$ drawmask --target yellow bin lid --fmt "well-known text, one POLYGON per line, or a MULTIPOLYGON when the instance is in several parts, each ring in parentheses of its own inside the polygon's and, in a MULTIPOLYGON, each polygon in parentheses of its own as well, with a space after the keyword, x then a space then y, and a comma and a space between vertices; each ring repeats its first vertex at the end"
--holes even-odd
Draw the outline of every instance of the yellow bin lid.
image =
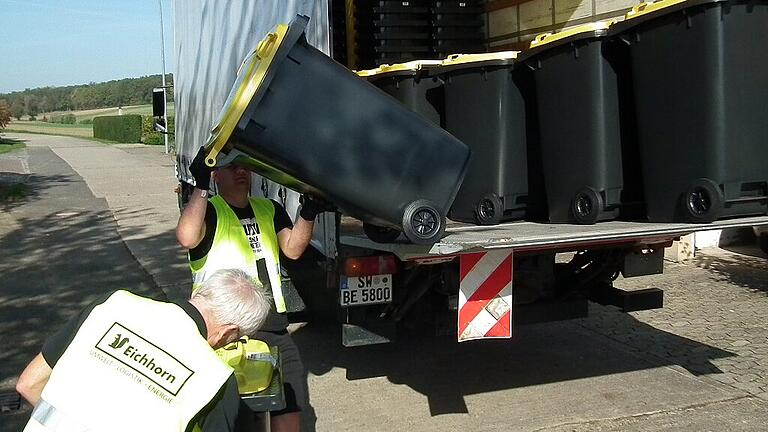
POLYGON ((609 20, 590 23, 569 28, 556 33, 545 33, 537 35, 531 42, 529 48, 531 49, 540 47, 544 45, 556 42, 570 37, 587 33, 591 33, 597 36, 601 36, 605 34, 609 28, 616 20, 609 20))
POLYGON ((269 68, 289 29, 289 25, 279 24, 270 32, 244 60, 238 70, 237 77, 219 116, 205 145, 207 152, 206 165, 215 166, 216 158, 231 136, 236 126, 256 92, 263 82, 269 68))
POLYGON ((518 58, 519 51, 504 51, 498 52, 472 54, 454 54, 450 55, 440 63, 442 67, 446 67, 460 65, 470 65, 474 63, 490 62, 495 61, 513 61, 518 58))
POLYGON ((395 74, 401 72, 409 73, 410 72, 415 73, 432 67, 436 67, 441 64, 441 60, 415 60, 413 61, 389 65, 390 64, 385 64, 373 69, 356 71, 357 75, 361 77, 373 77, 386 74, 395 74))
POLYGON ((686 2, 688 0, 661 0, 653 2, 643 2, 636 5, 625 15, 625 20, 628 20, 640 17, 666 8, 686 2))

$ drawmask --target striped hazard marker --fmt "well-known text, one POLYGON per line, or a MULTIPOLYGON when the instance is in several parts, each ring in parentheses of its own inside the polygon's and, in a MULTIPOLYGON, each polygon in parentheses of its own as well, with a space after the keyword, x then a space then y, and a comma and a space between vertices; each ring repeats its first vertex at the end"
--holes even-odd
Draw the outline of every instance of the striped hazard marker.
POLYGON ((495 338, 510 338, 512 334, 512 250, 500 250, 464 255, 460 255, 460 284, 458 322, 458 342, 476 339, 495 338))

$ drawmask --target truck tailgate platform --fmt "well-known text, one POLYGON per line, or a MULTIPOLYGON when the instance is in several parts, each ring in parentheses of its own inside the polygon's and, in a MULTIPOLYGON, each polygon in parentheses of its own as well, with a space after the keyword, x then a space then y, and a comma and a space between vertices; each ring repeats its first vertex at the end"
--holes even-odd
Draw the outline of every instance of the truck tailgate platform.
POLYGON ((759 216, 717 221, 707 224, 630 222, 618 221, 604 222, 592 225, 552 224, 518 221, 492 226, 481 226, 456 223, 449 223, 445 236, 438 242, 431 246, 408 244, 402 237, 398 242, 385 244, 373 242, 363 234, 361 223, 351 218, 343 217, 340 229, 340 243, 344 245, 392 253, 404 260, 413 260, 435 258, 499 248, 511 248, 518 252, 532 252, 540 250, 556 250, 561 251, 578 250, 588 247, 593 248, 602 244, 613 245, 620 243, 654 244, 661 243, 693 232, 719 229, 768 225, 768 216, 759 216))

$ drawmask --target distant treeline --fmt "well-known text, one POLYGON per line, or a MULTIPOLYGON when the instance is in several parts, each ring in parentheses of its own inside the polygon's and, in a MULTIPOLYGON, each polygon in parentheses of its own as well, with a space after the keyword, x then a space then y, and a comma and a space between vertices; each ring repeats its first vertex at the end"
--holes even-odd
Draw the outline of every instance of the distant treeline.
MULTIPOLYGON (((41 113, 56 111, 82 110, 146 104, 151 103, 152 88, 161 86, 162 78, 159 74, 137 78, 130 78, 99 83, 61 87, 48 87, 38 88, 4 94, 0 94, 0 100, 5 100, 10 109, 11 115, 17 119, 23 116, 36 116, 41 113)), ((173 74, 166 74, 167 86, 173 83, 173 74)), ((172 91, 168 91, 168 100, 172 102, 172 91)))

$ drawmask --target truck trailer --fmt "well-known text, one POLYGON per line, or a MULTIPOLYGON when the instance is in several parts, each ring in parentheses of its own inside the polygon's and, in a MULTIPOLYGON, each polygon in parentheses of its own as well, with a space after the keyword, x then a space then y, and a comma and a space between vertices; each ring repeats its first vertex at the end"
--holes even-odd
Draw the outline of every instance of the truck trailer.
MULTIPOLYGON (((614 220, 587 225, 523 221, 519 220, 492 225, 479 225, 449 221, 443 237, 434 244, 413 244, 402 238, 382 243, 371 240, 363 223, 344 214, 327 212, 317 218, 311 250, 297 262, 283 261, 287 276, 284 285, 289 312, 307 312, 319 317, 337 319, 342 326, 342 345, 353 346, 389 342, 403 329, 427 328, 465 340, 487 338, 510 338, 519 325, 584 317, 588 312, 588 301, 615 306, 626 312, 663 307, 663 287, 627 292, 613 287, 615 279, 663 273, 664 250, 683 236, 699 231, 768 226, 768 217, 764 214, 704 223, 660 223, 614 220)), ((346 67, 359 69, 357 53, 377 50, 360 44, 375 43, 351 36, 357 2, 336 0, 253 2, 187 0, 174 2, 176 71, 175 76, 177 175, 180 181, 179 201, 182 206, 192 188, 188 165, 207 140, 235 80, 242 60, 276 24, 289 22, 298 14, 310 17, 306 36, 309 43, 346 67)), ((251 192, 281 201, 291 216, 296 215, 299 193, 255 175, 251 192)), ((481 50, 509 49, 488 31, 500 2, 481 3, 484 35, 479 44, 481 50)), ((512 48, 524 45, 525 34, 516 34, 512 48)), ((631 10, 630 5, 614 12, 618 15, 631 10)))

